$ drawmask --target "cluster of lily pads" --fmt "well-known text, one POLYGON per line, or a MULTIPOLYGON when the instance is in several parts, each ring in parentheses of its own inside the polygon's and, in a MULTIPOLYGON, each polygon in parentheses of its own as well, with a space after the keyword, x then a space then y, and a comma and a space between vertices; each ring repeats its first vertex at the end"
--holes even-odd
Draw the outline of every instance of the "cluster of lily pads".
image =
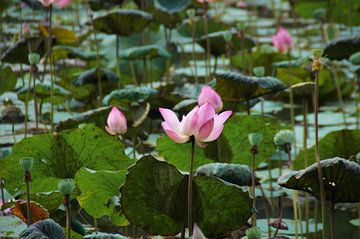
MULTIPOLYGON (((312 6, 309 2, 256 1, 174 0, 1 0, 0 5, 0 99, 2 103, 0 150, 0 236, 27 238, 113 238, 167 236, 202 238, 337 238, 336 204, 349 203, 360 216, 360 173, 360 108, 360 50, 359 19, 351 15, 345 20, 330 7, 315 9, 309 19, 304 19, 312 6), (327 105, 329 101, 335 102, 335 107, 327 105)), ((352 1, 346 8, 354 12, 360 5, 352 1)), ((360 232, 360 219, 353 219, 352 224, 359 227, 360 232)), ((333 3, 342 10, 342 3, 333 3)))

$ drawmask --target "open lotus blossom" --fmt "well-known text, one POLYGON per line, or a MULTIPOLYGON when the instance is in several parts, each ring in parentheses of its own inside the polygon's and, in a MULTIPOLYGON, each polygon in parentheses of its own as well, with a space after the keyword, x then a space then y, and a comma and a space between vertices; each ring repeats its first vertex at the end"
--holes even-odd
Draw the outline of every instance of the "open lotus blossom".
POLYGON ((53 4, 58 7, 61 8, 63 8, 69 5, 70 5, 71 1, 72 0, 38 0, 44 7, 48 7, 52 4, 53 4))
POLYGON ((200 106, 206 103, 208 103, 212 105, 217 113, 221 111, 223 107, 223 103, 220 96, 218 95, 216 91, 215 91, 209 86, 204 86, 202 89, 198 99, 198 105, 200 105, 200 106))
POLYGON ((112 135, 118 135, 125 134, 127 130, 127 122, 125 117, 123 113, 116 107, 112 107, 112 109, 108 116, 107 121, 107 126, 105 127, 107 132, 112 135))
POLYGON ((290 34, 285 28, 281 27, 280 27, 276 35, 272 36, 272 41, 274 46, 281 52, 286 52, 290 50, 290 49, 294 47, 294 43, 293 39, 290 34))
POLYGON ((193 136, 197 144, 201 147, 205 147, 204 143, 213 141, 217 139, 220 135, 223 129, 225 121, 232 115, 232 111, 226 111, 220 114, 216 114, 214 107, 208 103, 202 104, 204 105, 194 107, 185 117, 184 115, 181 123, 178 119, 175 113, 169 109, 161 108, 159 110, 164 120, 162 123, 162 126, 166 133, 171 139, 177 143, 185 143, 189 141, 191 136, 193 136))

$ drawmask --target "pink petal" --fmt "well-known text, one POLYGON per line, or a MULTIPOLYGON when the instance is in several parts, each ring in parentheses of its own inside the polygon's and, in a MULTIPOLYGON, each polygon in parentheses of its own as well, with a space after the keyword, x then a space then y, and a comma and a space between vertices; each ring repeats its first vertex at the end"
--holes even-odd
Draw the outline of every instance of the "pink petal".
POLYGON ((112 131, 109 127, 105 126, 106 131, 111 135, 116 135, 116 133, 112 131))
POLYGON ((222 125, 218 126, 219 127, 213 129, 213 130, 207 139, 203 140, 203 142, 210 142, 215 140, 218 139, 221 134, 224 127, 224 125, 222 125))
POLYGON ((202 89, 198 99, 198 103, 200 106, 206 103, 210 103, 215 109, 216 112, 220 112, 222 110, 223 104, 223 103, 220 96, 218 95, 216 91, 215 91, 209 86, 204 86, 202 89))
POLYGON ((162 126, 169 138, 173 140, 174 142, 179 143, 185 143, 189 141, 189 136, 183 135, 180 134, 172 130, 171 129, 167 124, 166 122, 162 122, 162 126))
POLYGON ((51 3, 52 5, 53 1, 53 0, 37 0, 45 7, 49 7, 51 3))
POLYGON ((181 126, 180 128, 180 123, 175 113, 171 110, 163 108, 159 108, 159 110, 163 118, 167 124, 173 131, 180 132, 181 126))
POLYGON ((210 135, 213 130, 214 126, 214 118, 212 118, 204 124, 203 125, 200 129, 198 135, 195 136, 196 140, 202 141, 206 139, 210 135))
POLYGON ((186 135, 190 136, 193 134, 198 130, 197 125, 198 125, 199 111, 199 107, 197 106, 195 106, 183 119, 181 123, 181 125, 182 133, 186 135))
POLYGON ((214 119, 214 128, 220 127, 219 126, 224 124, 227 119, 232 115, 232 111, 225 111, 220 114, 215 116, 214 119))
POLYGON ((123 113, 116 107, 112 107, 112 109, 108 116, 107 123, 108 126, 111 131, 117 134, 122 134, 126 133, 127 129, 127 124, 126 119, 123 113))
POLYGON ((54 0, 54 4, 59 8, 63 8, 66 7, 71 4, 71 0, 54 0))
POLYGON ((215 111, 214 107, 210 104, 208 103, 204 103, 206 104, 201 105, 199 109, 199 113, 197 125, 197 130, 201 130, 199 129, 207 122, 211 119, 215 117, 215 111))

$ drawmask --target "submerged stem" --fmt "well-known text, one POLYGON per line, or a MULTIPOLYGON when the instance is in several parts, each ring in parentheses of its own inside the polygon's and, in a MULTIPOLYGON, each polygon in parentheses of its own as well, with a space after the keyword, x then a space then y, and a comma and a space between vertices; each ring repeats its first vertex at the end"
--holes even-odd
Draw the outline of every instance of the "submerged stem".
POLYGON ((195 139, 193 136, 191 139, 192 148, 191 149, 191 156, 189 173, 188 184, 188 220, 189 236, 193 235, 192 234, 193 229, 192 214, 192 194, 193 172, 193 168, 195 149, 195 139))

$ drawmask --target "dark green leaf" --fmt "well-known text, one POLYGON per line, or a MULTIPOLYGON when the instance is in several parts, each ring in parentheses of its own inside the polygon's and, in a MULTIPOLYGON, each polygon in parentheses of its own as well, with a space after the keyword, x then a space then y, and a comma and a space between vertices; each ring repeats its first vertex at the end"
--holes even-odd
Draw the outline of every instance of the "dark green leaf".
POLYGON ((324 51, 323 55, 328 58, 332 60, 338 60, 347 59, 353 54, 360 51, 360 37, 354 37, 350 38, 342 39, 335 40, 329 43, 324 50, 324 51))
POLYGON ((189 5, 191 1, 189 0, 180 0, 176 1, 170 0, 155 0, 155 7, 164 12, 168 12, 172 14, 175 13, 179 12, 183 10, 189 5))
POLYGON ((1 66, 0 69, 0 95, 7 91, 10 91, 14 89, 16 85, 17 80, 17 76, 16 75, 12 70, 10 66, 1 66))

